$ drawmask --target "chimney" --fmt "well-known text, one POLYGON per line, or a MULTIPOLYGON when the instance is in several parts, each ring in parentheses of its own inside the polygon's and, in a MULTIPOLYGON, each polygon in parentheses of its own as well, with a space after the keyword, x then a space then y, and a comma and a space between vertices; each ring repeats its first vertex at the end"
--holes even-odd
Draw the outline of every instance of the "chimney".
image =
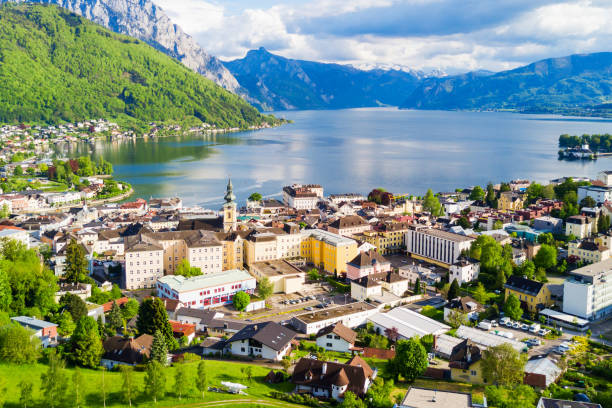
POLYGON ((323 377, 326 373, 327 369, 327 364, 325 361, 322 365, 322 375, 323 377))
POLYGON ((255 324, 253 328, 254 328, 255 332, 256 331, 258 330, 258 326, 255 324))

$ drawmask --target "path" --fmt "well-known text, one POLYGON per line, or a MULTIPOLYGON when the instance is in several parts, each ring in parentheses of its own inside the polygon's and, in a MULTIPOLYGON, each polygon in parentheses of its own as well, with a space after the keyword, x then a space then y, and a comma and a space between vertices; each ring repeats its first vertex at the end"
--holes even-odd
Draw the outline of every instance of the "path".
POLYGON ((214 407, 235 406, 251 404, 255 404, 272 407, 278 408, 289 407, 302 408, 303 406, 294 404, 287 402, 279 400, 277 401, 273 400, 255 399, 235 399, 231 400, 221 400, 198 403, 184 404, 174 406, 176 407, 190 407, 194 408, 205 407, 214 407))

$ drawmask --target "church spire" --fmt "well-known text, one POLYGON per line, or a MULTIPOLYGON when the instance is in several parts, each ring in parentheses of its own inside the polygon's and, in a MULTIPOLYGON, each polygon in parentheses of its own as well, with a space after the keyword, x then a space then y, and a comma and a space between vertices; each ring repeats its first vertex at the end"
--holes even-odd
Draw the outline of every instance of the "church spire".
POLYGON ((229 177, 226 192, 224 198, 227 204, 228 203, 232 203, 235 201, 236 197, 233 192, 233 186, 231 180, 229 177))

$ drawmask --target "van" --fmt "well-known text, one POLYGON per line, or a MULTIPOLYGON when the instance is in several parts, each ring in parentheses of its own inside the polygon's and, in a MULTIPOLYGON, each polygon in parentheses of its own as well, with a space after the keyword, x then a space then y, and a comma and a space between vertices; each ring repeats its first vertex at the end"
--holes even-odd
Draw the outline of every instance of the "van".
POLYGON ((540 324, 536 323, 534 323, 530 326, 529 331, 530 332, 535 334, 539 331, 541 327, 540 324))
POLYGON ((488 331, 489 330, 492 328, 492 324, 489 322, 485 321, 481 321, 478 325, 478 328, 488 331))

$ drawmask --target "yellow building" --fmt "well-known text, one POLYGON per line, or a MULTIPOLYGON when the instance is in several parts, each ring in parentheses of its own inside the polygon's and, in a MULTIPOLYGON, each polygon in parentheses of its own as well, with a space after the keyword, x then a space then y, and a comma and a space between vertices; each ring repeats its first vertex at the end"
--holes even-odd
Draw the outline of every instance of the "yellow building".
POLYGON ((451 380, 461 382, 475 384, 485 384, 487 381, 483 378, 481 366, 481 352, 480 348, 469 340, 467 339, 453 347, 449 361, 449 366, 451 373, 451 380))
POLYGON ((301 255, 306 261, 315 265, 330 273, 342 273, 347 271, 347 263, 357 255, 357 251, 358 246, 356 241, 324 230, 315 229, 303 231, 301 247, 301 255))
POLYGON ((393 222, 383 224, 379 229, 370 231, 365 231, 361 234, 353 235, 357 239, 369 243, 377 248, 379 253, 383 255, 398 253, 405 247, 405 235, 408 230, 408 223, 393 222))
POLYGON ((244 241, 243 236, 247 233, 233 232, 226 233, 222 232, 218 232, 216 235, 218 240, 223 244, 223 270, 244 269, 244 241))
POLYGON ((524 194, 520 194, 513 192, 502 192, 498 200, 498 210, 520 210, 524 208, 526 197, 524 194))
POLYGON ((505 285, 505 298, 506 300, 511 292, 519 299, 524 310, 534 314, 543 309, 553 306, 553 303, 550 291, 547 286, 540 282, 513 275, 510 276, 505 285))
POLYGON ((608 247, 604 245, 596 239, 595 242, 591 241, 574 241, 568 243, 568 257, 576 257, 585 262, 592 263, 600 262, 609 258, 610 251, 608 247))

